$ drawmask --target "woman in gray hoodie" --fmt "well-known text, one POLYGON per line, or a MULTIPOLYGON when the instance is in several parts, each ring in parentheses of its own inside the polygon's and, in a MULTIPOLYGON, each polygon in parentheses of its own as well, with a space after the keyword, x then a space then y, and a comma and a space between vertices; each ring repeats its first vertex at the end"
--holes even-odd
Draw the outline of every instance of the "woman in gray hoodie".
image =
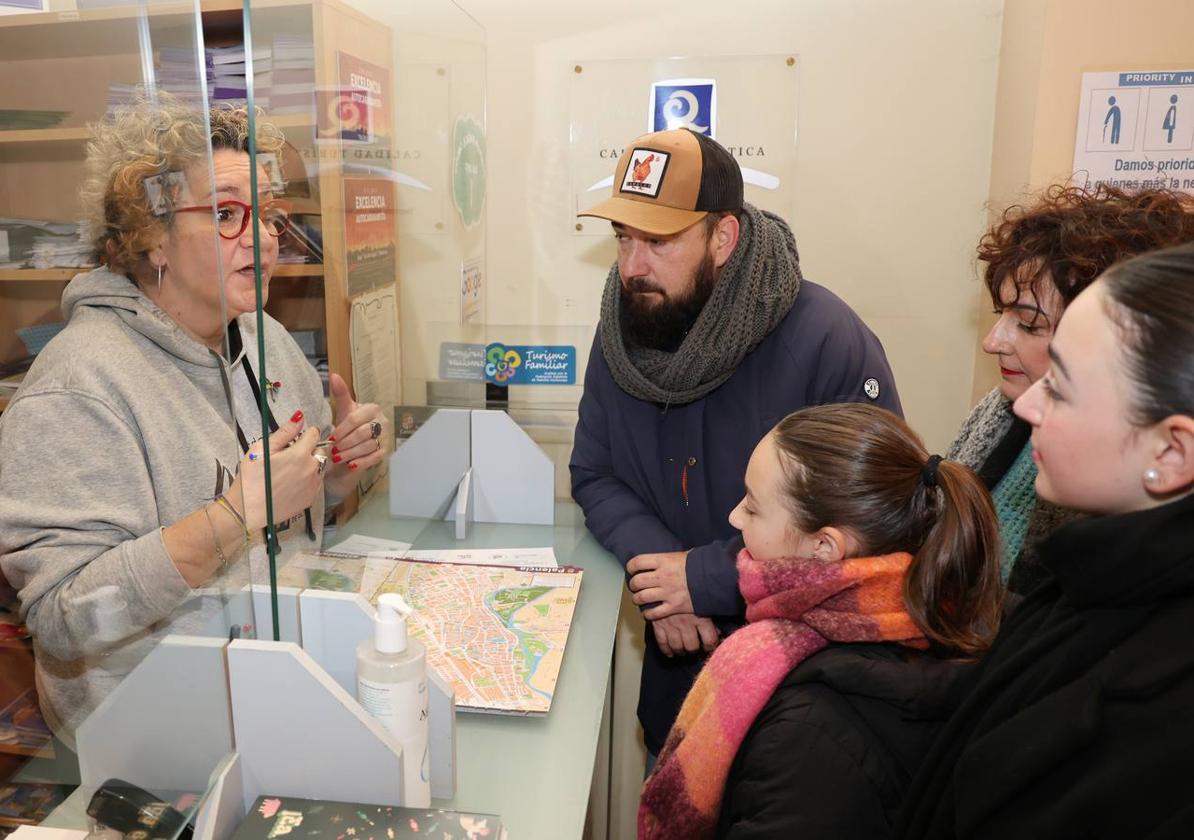
MULTIPOLYGON (((340 376, 330 377, 336 424, 317 375, 284 327, 264 315, 265 373, 285 387, 271 388, 263 418, 257 391, 259 374, 247 111, 215 108, 208 117, 160 93, 158 103, 138 102, 93 128, 82 195, 88 232, 100 267, 72 279, 61 301, 68 326, 41 351, 0 421, 0 567, 18 594, 22 617, 33 635, 38 692, 48 724, 69 744, 75 727, 166 633, 228 632, 219 598, 196 597, 199 587, 228 588, 246 581, 250 563, 265 556, 264 446, 270 449, 273 514, 282 551, 319 547, 325 508, 351 492, 361 471, 386 457, 389 425, 378 405, 356 404, 340 376), (335 438, 326 461, 320 438, 335 438)), ((287 206, 274 198, 264 168, 258 165, 260 265, 264 297, 288 219, 287 206)), ((256 143, 260 153, 277 153, 284 141, 276 128, 258 121, 256 143)))

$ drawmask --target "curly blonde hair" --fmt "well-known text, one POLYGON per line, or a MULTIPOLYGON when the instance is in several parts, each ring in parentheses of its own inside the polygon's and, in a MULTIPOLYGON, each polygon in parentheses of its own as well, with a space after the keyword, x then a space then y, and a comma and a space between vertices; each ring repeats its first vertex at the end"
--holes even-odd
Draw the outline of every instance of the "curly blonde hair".
MULTIPOLYGON (((206 158, 209 139, 212 151, 223 149, 248 152, 248 110, 243 107, 217 107, 210 110, 207 122, 202 112, 166 92, 158 92, 156 103, 143 95, 90 128, 92 137, 87 146, 86 173, 80 196, 83 207, 83 237, 91 245, 95 260, 126 272, 144 259, 173 220, 170 215, 155 217, 144 184, 146 178, 174 171, 183 171, 206 158)), ((286 142, 278 127, 261 119, 259 110, 255 122, 257 152, 277 154, 286 142)))

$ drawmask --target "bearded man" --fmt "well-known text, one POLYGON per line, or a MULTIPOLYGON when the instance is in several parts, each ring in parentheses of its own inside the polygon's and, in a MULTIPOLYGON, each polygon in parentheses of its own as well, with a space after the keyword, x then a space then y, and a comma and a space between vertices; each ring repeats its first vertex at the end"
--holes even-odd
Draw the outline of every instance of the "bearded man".
POLYGON ((900 413, 900 402, 881 343, 849 306, 825 288, 802 279, 794 236, 782 218, 744 203, 742 171, 726 149, 704 134, 678 129, 640 136, 619 157, 611 197, 579 215, 609 219, 617 242, 617 260, 607 278, 596 336, 589 358, 570 465, 573 496, 585 513, 587 528, 626 567, 633 596, 648 623, 638 711, 651 766, 704 659, 722 635, 741 625, 744 606, 737 586, 736 555, 743 544, 726 517, 743 496, 745 467, 756 444, 783 416, 812 404, 870 401, 900 413))

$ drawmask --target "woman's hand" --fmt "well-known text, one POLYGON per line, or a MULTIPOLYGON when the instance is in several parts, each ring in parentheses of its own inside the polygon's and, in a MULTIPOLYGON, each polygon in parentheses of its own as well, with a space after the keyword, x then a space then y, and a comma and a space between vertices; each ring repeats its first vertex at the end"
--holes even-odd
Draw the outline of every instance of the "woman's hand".
MULTIPOLYGON (((322 489, 323 470, 315 449, 319 439, 319 428, 311 427, 303 430, 303 413, 299 411, 269 437, 272 495, 274 522, 284 522, 313 505, 322 489)), ((251 533, 265 527, 266 522, 264 466, 262 441, 258 441, 249 450, 240 466, 240 474, 229 489, 228 497, 234 506, 242 507, 246 525, 251 533)))
POLYGON ((347 384, 340 375, 333 373, 328 380, 333 403, 336 422, 331 438, 333 445, 327 479, 328 491, 340 499, 351 491, 360 471, 381 463, 392 450, 393 437, 391 424, 380 407, 375 403, 359 404, 355 401, 347 384))

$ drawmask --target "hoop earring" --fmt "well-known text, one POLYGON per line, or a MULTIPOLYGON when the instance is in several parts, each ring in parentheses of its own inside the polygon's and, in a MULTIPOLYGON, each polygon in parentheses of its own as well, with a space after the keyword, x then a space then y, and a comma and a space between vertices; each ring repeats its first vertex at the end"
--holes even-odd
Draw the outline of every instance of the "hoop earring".
POLYGON ((157 267, 157 287, 159 295, 161 294, 161 287, 163 266, 160 263, 157 267))

